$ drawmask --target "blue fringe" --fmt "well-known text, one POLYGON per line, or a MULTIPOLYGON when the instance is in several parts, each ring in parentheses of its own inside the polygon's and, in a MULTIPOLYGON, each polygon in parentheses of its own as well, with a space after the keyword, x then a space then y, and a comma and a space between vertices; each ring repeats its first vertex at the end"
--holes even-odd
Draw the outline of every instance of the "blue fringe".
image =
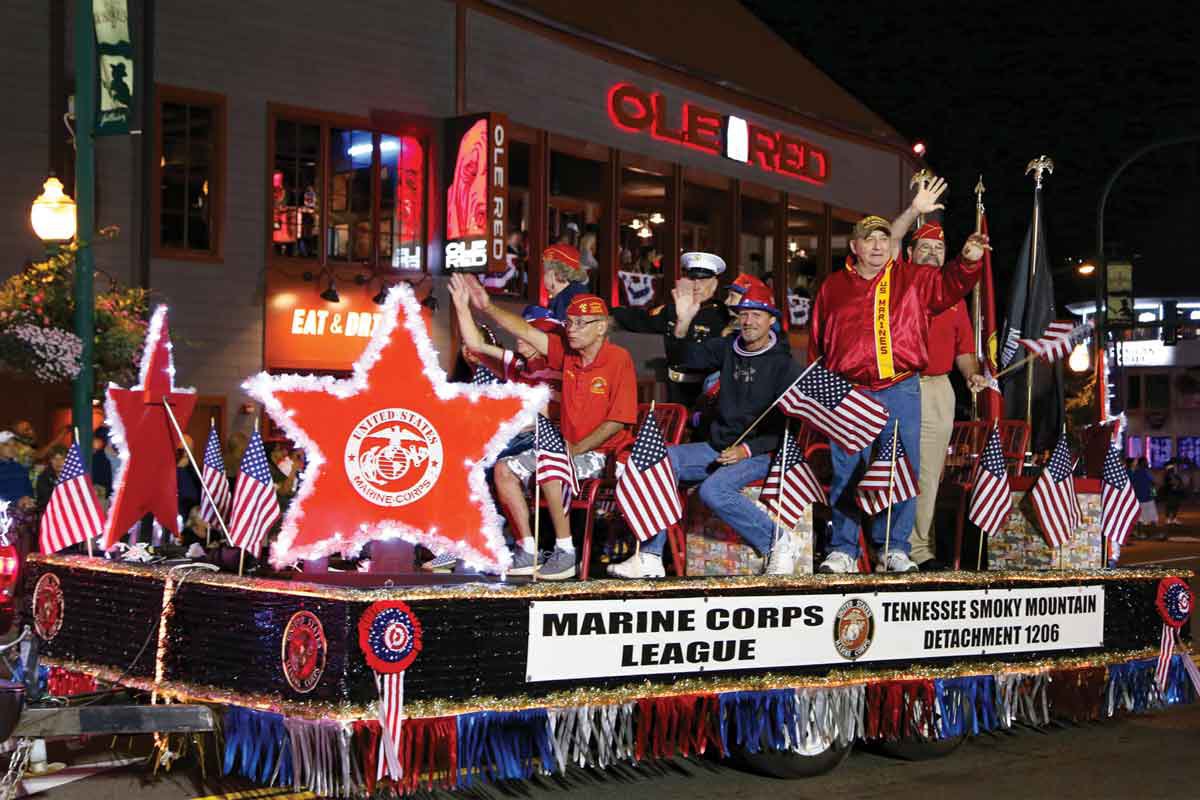
POLYGON ((278 767, 277 782, 281 785, 291 785, 293 777, 290 739, 283 724, 283 717, 278 714, 230 706, 224 717, 224 734, 226 743, 223 767, 224 774, 236 773, 261 784, 269 784, 278 767))
POLYGON ((733 727, 733 742, 750 753, 757 753, 763 750, 787 750, 792 734, 798 732, 796 695, 794 689, 776 689, 775 690, 732 692, 719 695, 720 711, 720 729, 723 752, 729 752, 730 727, 733 727))
POLYGON ((1156 657, 1109 665, 1109 685, 1107 695, 1115 694, 1116 698, 1123 698, 1127 693, 1132 699, 1134 713, 1141 713, 1159 706, 1154 676, 1157 664, 1156 657))
POLYGON ((514 712, 479 712, 460 715, 457 719, 458 749, 458 765, 461 777, 460 786, 469 786, 476 777, 492 780, 527 779, 537 770, 550 773, 555 767, 555 758, 547 711, 542 708, 514 712))
POLYGON ((999 723, 996 707, 997 689, 994 675, 982 675, 934 680, 934 685, 936 697, 940 707, 937 731, 940 738, 950 738, 965 735, 973 735, 998 729, 999 723))
POLYGON ((1183 659, 1191 656, 1177 653, 1172 658, 1167 677, 1167 685, 1163 697, 1166 706, 1194 703, 1196 700, 1195 691, 1184 665, 1183 659))

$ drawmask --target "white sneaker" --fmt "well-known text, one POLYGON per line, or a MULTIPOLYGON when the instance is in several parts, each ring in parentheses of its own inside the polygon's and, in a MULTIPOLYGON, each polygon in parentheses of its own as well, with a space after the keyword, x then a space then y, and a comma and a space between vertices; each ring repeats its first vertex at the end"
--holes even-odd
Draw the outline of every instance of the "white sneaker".
POLYGON ((876 570, 880 572, 907 572, 918 571, 918 565, 909 558, 908 554, 898 551, 892 551, 887 555, 886 564, 883 560, 876 564, 876 570))
POLYGON ((789 575, 794 573, 795 567, 795 545, 791 535, 784 533, 777 540, 768 557, 765 574, 770 575, 789 575))
POLYGON ((822 573, 844 574, 855 573, 859 572, 857 560, 846 554, 839 551, 833 551, 827 556, 817 570, 822 573))
POLYGON ((656 579, 665 577, 665 571, 661 557, 647 552, 634 555, 622 562, 607 566, 608 576, 626 579, 656 579))

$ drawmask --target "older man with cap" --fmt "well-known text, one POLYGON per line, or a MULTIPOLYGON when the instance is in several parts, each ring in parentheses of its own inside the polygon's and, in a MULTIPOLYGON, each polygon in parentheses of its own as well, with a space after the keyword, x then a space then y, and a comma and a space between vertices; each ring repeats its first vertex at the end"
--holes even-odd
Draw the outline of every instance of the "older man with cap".
MULTIPOLYGON (((740 328, 738 335, 686 345, 685 367, 702 372, 721 371, 717 418, 710 427, 706 440, 666 448, 677 479, 687 482, 699 482, 700 499, 766 559, 768 574, 788 574, 794 570, 795 547, 788 533, 774 539, 775 526, 768 514, 740 492, 746 486, 767 476, 773 450, 777 448, 785 420, 777 410, 767 415, 750 436, 735 444, 757 417, 772 405, 799 375, 799 367, 791 356, 786 337, 777 335, 772 327, 780 314, 769 291, 752 287, 737 306, 740 328)), ((661 531, 642 546, 639 552, 625 561, 608 567, 611 576, 632 579, 663 577, 662 553, 666 533, 661 531)), ((681 321, 691 318, 699 304, 693 299, 679 299, 677 310, 681 321)))
POLYGON ((689 251, 681 256, 682 277, 672 291, 672 301, 647 311, 639 308, 621 307, 613 309, 613 317, 624 329, 641 333, 655 333, 663 336, 668 368, 668 401, 692 406, 702 391, 705 374, 684 368, 686 343, 697 343, 721 336, 727 320, 727 312, 716 298, 719 276, 727 269, 724 260, 715 254, 689 251), (680 319, 677 311, 681 299, 697 303, 695 313, 686 322, 680 319))
MULTIPOLYGON (((579 479, 595 478, 603 472, 607 460, 633 440, 629 430, 637 419, 637 381, 632 359, 627 350, 608 342, 609 313, 603 299, 591 294, 578 294, 566 309, 565 336, 544 332, 517 315, 493 305, 489 294, 472 277, 460 274, 452 277, 451 292, 468 292, 471 305, 545 357, 547 368, 562 371, 562 387, 560 427, 579 479)), ((530 509, 523 489, 535 472, 535 453, 531 450, 497 462, 494 474, 497 495, 515 530, 517 545, 509 575, 528 575, 534 573, 538 549, 530 524, 530 509)), ((562 484, 553 481, 543 487, 557 542, 553 552, 537 570, 538 577, 547 580, 566 580, 576 576, 575 548, 562 498, 562 484)))
MULTIPOLYGON (((961 259, 955 259, 943 270, 893 259, 891 223, 879 216, 867 216, 855 225, 845 268, 829 276, 818 290, 811 313, 809 359, 823 358, 823 366, 854 384, 888 409, 890 416, 878 442, 884 443, 896 429, 914 470, 919 471, 921 408, 918 375, 928 364, 927 340, 930 316, 949 308, 967 293, 979 277, 979 262, 987 245, 987 237, 976 233, 965 243, 961 259)), ((918 569, 909 556, 909 539, 915 518, 915 499, 891 505, 889 530, 883 514, 865 521, 854 502, 854 487, 872 458, 871 446, 853 454, 834 442, 830 444, 834 475, 829 495, 833 509, 831 550, 819 569, 823 572, 857 572, 860 524, 866 523, 880 556, 879 570, 905 572, 918 569)), ((936 201, 945 189, 944 181, 935 191, 924 185, 908 211, 928 214, 940 207, 936 201)))
MULTIPOLYGON (((955 408, 955 393, 949 379, 951 368, 957 367, 972 392, 981 391, 987 384, 974 351, 974 337, 965 302, 961 300, 930 319, 928 335, 928 362, 920 377, 921 417, 919 488, 915 524, 910 541, 910 557, 923 570, 943 569, 943 564, 936 559, 934 542, 931 531, 940 479, 953 427, 955 408)), ((927 222, 914 233, 907 254, 910 263, 942 269, 945 261, 946 248, 944 230, 938 222, 927 222)))

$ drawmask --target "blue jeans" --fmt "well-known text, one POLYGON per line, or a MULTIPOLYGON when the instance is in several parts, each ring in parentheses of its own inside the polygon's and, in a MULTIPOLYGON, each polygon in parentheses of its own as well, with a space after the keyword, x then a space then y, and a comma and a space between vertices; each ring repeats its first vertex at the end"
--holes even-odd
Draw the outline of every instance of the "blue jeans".
MULTIPOLYGON (((873 446, 856 453, 849 453, 834 441, 830 446, 834 473, 829 495, 832 511, 832 526, 831 549, 857 559, 859 552, 858 537, 860 526, 865 527, 870 538, 882 551, 885 541, 887 525, 887 511, 864 521, 864 515, 856 502, 856 486, 871 462, 873 446)), ((890 437, 895 423, 899 421, 899 435, 915 476, 919 473, 921 412, 919 378, 915 376, 877 392, 862 391, 886 407, 889 412, 888 422, 876 441, 882 443, 890 437)), ((890 550, 909 553, 909 540, 916 517, 916 497, 891 506, 890 550)))
MULTIPOLYGON (((771 458, 769 454, 758 455, 727 466, 720 466, 715 463, 719 454, 707 441, 667 447, 667 453, 677 479, 681 482, 700 482, 699 493, 702 501, 761 555, 767 555, 771 549, 774 531, 774 523, 755 503, 741 494, 741 489, 751 483, 765 478, 769 470, 771 458)), ((665 531, 661 531, 640 547, 645 552, 661 556, 666 540, 665 531)))

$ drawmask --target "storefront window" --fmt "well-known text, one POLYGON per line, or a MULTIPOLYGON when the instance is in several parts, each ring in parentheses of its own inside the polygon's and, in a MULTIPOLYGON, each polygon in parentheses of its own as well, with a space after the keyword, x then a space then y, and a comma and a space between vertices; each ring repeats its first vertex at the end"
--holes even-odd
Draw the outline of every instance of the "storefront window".
POLYGON ((371 213, 372 209, 372 167, 374 159, 373 135, 370 131, 331 129, 329 140, 330 186, 330 203, 327 234, 327 254, 330 260, 368 262, 373 260, 371 213))
POLYGON ((683 219, 681 230, 681 247, 683 251, 698 251, 714 253, 728 260, 732 250, 732 234, 730 220, 731 202, 729 191, 729 180, 724 177, 694 170, 685 170, 682 201, 683 219))
POLYGON ((224 102, 221 96, 159 88, 159 192, 156 205, 158 238, 155 244, 159 256, 218 256, 218 225, 220 218, 218 206, 222 179, 221 161, 224 102))
POLYGON ((770 285, 773 281, 775 269, 774 246, 777 237, 776 224, 776 210, 779 202, 778 193, 755 186, 744 184, 741 201, 740 254, 740 272, 750 274, 762 279, 770 285))
POLYGON ((826 244, 824 240, 824 210, 822 204, 797 198, 790 198, 788 207, 786 252, 788 261, 789 305, 791 325, 800 327, 807 325, 810 314, 812 296, 819 267, 823 263, 826 244))
POLYGON ((527 284, 532 149, 530 143, 511 139, 508 157, 509 178, 506 241, 506 269, 502 275, 484 277, 484 282, 492 291, 515 296, 525 296, 527 284))
POLYGON ((832 240, 830 244, 832 254, 831 269, 835 271, 842 268, 846 262, 846 257, 851 253, 849 243, 851 238, 854 224, 865 215, 859 213, 842 209, 834 209, 832 224, 832 240))
POLYGON ((560 151, 557 138, 550 157, 547 243, 565 243, 581 249, 581 264, 588 273, 590 288, 595 289, 599 263, 596 251, 596 238, 603 206, 605 162, 596 158, 602 155, 606 160, 608 152, 602 148, 572 143, 569 152, 560 151), (586 255, 582 252, 585 235, 589 249, 586 255))
POLYGON ((622 305, 641 306, 654 305, 662 302, 664 258, 669 265, 676 260, 676 254, 667 253, 668 216, 670 212, 667 200, 668 176, 639 167, 626 166, 621 169, 620 199, 618 275, 620 283, 620 301, 622 305))
POLYGON ((425 251, 424 196, 426 167, 425 150, 420 140, 411 136, 394 136, 384 135, 379 138, 382 166, 380 172, 380 262, 389 264, 395 269, 421 271, 425 251))
POLYGON ((1170 383, 1168 374, 1145 374, 1146 408, 1153 410, 1166 410, 1170 408, 1170 383))
POLYGON ((274 252, 284 256, 315 259, 319 257, 319 215, 322 188, 320 158, 321 129, 319 125, 277 120, 275 124, 275 153, 272 177, 272 242, 274 252))

